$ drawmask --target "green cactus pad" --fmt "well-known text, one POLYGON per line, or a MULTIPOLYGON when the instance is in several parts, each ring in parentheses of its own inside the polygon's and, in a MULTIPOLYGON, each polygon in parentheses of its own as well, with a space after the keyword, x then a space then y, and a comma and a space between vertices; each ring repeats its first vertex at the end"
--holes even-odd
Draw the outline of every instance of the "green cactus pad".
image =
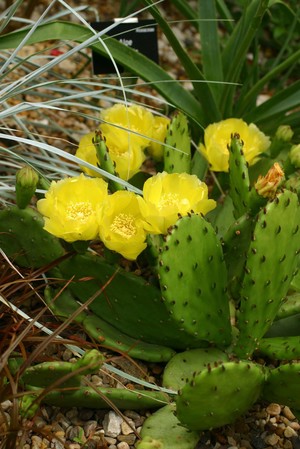
POLYGON ((265 338, 261 340, 258 351, 259 355, 268 357, 272 359, 283 360, 289 360, 300 359, 300 336, 292 336, 288 337, 281 337, 265 338))
POLYGON ((265 376, 262 367, 250 362, 226 362, 219 366, 206 369, 199 373, 194 375, 192 379, 180 390, 180 394, 176 397, 177 413, 177 417, 182 424, 192 430, 202 430, 219 427, 233 422, 248 410, 259 397, 265 376))
POLYGON ((223 249, 225 261, 228 273, 228 288, 231 295, 235 300, 239 300, 239 292, 244 274, 244 266, 252 235, 255 225, 254 219, 249 214, 245 214, 232 224, 224 235, 223 242, 223 249))
POLYGON ((95 316, 89 316, 83 321, 82 325, 89 336, 93 338, 96 342, 105 347, 122 353, 126 353, 128 356, 151 362, 164 362, 168 361, 173 357, 175 353, 173 349, 167 347, 138 341, 133 338, 126 335, 114 328, 114 327, 98 317, 94 315, 95 316))
POLYGON ((199 215, 192 215, 180 219, 167 236, 160 255, 158 270, 163 298, 171 316, 178 324, 180 330, 194 336, 203 341, 223 346, 230 344, 231 334, 229 304, 226 292, 227 274, 220 243, 212 226, 199 215))
MULTIPOLYGON (((49 308, 55 316, 57 318, 62 320, 65 318, 69 318, 73 313, 79 309, 79 305, 69 290, 65 288, 61 291, 57 289, 55 290, 48 286, 45 289, 44 294, 44 298, 49 308)), ((87 316, 87 312, 83 311, 75 315, 74 322, 82 323, 87 316)))
POLYGON ((250 184, 248 171, 248 167, 243 151, 243 143, 240 139, 239 135, 233 134, 231 139, 231 143, 229 147, 229 168, 230 190, 230 195, 232 199, 234 206, 234 213, 236 218, 238 218, 244 214, 248 210, 249 206, 249 198, 250 184))
POLYGON ((241 301, 238 319, 238 326, 240 333, 235 352, 240 358, 248 358, 258 346, 260 340, 271 325, 287 293, 297 265, 297 256, 300 246, 300 232, 299 228, 300 216, 297 195, 289 191, 283 191, 275 200, 271 202, 258 214, 257 221, 248 253, 244 269, 245 273, 240 293, 241 301))
POLYGON ((206 348, 208 349, 197 348, 177 354, 169 361, 165 368, 163 375, 163 383, 164 387, 176 390, 181 389, 186 383, 187 379, 192 377, 193 373, 201 371, 206 368, 208 364, 213 366, 225 361, 229 360, 228 354, 216 348, 206 348))
POLYGON ((271 327, 267 332, 264 337, 268 338, 272 337, 295 336, 300 336, 300 313, 298 314, 284 318, 274 322, 271 327))
POLYGON ((280 308, 276 316, 276 320, 284 318, 300 313, 300 293, 295 293, 295 294, 287 296, 286 300, 285 301, 280 308))
POLYGON ((271 402, 276 402, 280 404, 283 404, 293 409, 300 410, 300 363, 295 363, 282 365, 275 369, 270 370, 270 372, 263 390, 262 398, 271 402))
POLYGON ((122 332, 137 340, 184 350, 187 347, 195 347, 198 343, 198 337, 179 331, 179 327, 169 314, 161 298, 161 292, 155 287, 146 282, 143 278, 126 272, 118 267, 107 264, 103 258, 95 255, 77 255, 60 264, 60 268, 63 278, 68 279, 75 276, 69 287, 74 296, 81 302, 85 302, 93 295, 99 292, 98 296, 89 307, 92 312, 122 332), (100 288, 111 279, 104 292, 100 294, 100 288))
POLYGON ((199 439, 199 435, 198 432, 192 431, 183 427, 174 414, 175 408, 175 404, 170 404, 157 411, 148 418, 147 418, 142 427, 141 434, 142 439, 136 446, 137 449, 154 449, 158 448, 167 449, 194 449, 199 439))
MULTIPOLYGON (((119 176, 118 175, 115 170, 114 164, 110 156, 108 147, 107 147, 105 139, 100 129, 95 130, 95 135, 93 139, 93 143, 95 147, 96 152, 100 167, 107 172, 115 176, 119 176)), ((108 179, 109 187, 112 192, 119 190, 123 190, 124 188, 122 185, 115 181, 108 179)))
POLYGON ((26 370, 22 377, 22 381, 25 384, 29 384, 35 387, 47 387, 65 376, 69 374, 74 373, 71 377, 64 381, 59 386, 60 388, 80 386, 83 375, 97 372, 105 360, 103 355, 97 350, 93 349, 85 353, 83 357, 74 363, 61 361, 57 361, 45 362, 31 367, 26 370))
POLYGON ((11 258, 16 263, 21 266, 32 268, 38 268, 51 262, 64 254, 64 250, 58 239, 43 229, 44 223, 40 214, 31 208, 20 209, 14 206, 0 210, 0 246, 7 256, 11 258))
POLYGON ((298 260, 298 264, 297 271, 291 283, 291 285, 290 287, 294 290, 298 292, 300 292, 300 260, 298 260))
MULTIPOLYGON (((122 410, 156 409, 168 404, 169 400, 168 396, 165 393, 153 391, 139 390, 134 390, 119 388, 112 388, 98 387, 94 389, 91 387, 80 386, 80 387, 71 391, 52 391, 42 398, 44 403, 60 407, 85 407, 91 409, 105 409, 110 408, 110 404, 104 399, 106 398, 112 402, 117 407, 122 410)), ((29 390, 43 392, 39 389, 37 389, 33 386, 29 384, 25 387, 29 390)))
POLYGON ((168 127, 166 138, 166 145, 164 153, 164 170, 169 173, 184 173, 182 172, 190 173, 191 169, 191 142, 189 134, 187 118, 180 112, 176 112, 171 121, 168 127))
MULTIPOLYGON (((73 319, 80 323, 90 337, 101 346, 120 352, 125 353, 134 358, 138 358, 146 361, 157 362, 168 361, 175 354, 172 349, 162 346, 154 345, 138 341, 121 332, 100 318, 94 315, 88 316, 86 312, 81 312, 73 319)), ((65 288, 53 302, 56 292, 47 287, 45 297, 46 301, 49 307, 58 318, 63 319, 72 315, 79 307, 77 302, 69 290, 65 288)))

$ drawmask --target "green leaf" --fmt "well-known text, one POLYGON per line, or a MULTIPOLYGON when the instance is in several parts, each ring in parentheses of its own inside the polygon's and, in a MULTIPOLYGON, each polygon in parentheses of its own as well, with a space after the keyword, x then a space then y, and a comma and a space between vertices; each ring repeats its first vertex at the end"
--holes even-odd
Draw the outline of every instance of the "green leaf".
MULTIPOLYGON (((199 19, 199 30, 201 38, 201 47, 203 71, 205 78, 212 81, 223 82, 223 72, 218 29, 217 15, 215 1, 205 2, 198 0, 199 19)), ((217 102, 223 89, 222 84, 216 83, 209 85, 217 102)))
MULTIPOLYGON (((205 111, 205 121, 203 125, 216 121, 221 120, 221 115, 213 96, 209 82, 189 56, 178 40, 167 22, 162 16, 159 11, 155 6, 150 6, 149 11, 158 23, 180 61, 191 81, 193 85, 196 97, 199 99, 205 111)), ((152 0, 142 0, 147 5, 153 5, 152 0)))
POLYGON ((178 9, 185 18, 191 21, 191 25, 195 26, 197 29, 197 25, 198 17, 195 10, 189 5, 187 1, 177 0, 172 0, 172 4, 178 9))
MULTIPOLYGON (((181 110, 198 124, 204 123, 204 116, 199 103, 190 92, 186 90, 175 80, 156 64, 140 53, 122 44, 115 39, 110 37, 105 37, 105 44, 116 61, 145 80, 151 83, 154 88, 168 101, 176 108, 181 110)), ((93 32, 87 28, 81 25, 62 21, 55 21, 37 27, 26 43, 27 45, 39 42, 43 42, 48 40, 51 35, 51 40, 55 40, 83 42, 93 36, 93 32)), ((0 50, 12 48, 16 48, 28 33, 29 28, 19 31, 0 36, 0 50)), ((90 48, 103 55, 107 56, 107 52, 103 44, 99 40, 91 44, 90 48)))
POLYGON ((256 98, 259 93, 266 84, 271 80, 277 77, 282 72, 290 67, 294 63, 299 61, 300 57, 300 49, 294 53, 280 64, 272 70, 270 71, 253 86, 244 97, 242 102, 239 104, 236 112, 239 117, 243 116, 249 109, 249 105, 253 102, 253 98, 256 98))
POLYGON ((262 123, 272 120, 277 117, 281 117, 284 118, 285 114, 295 108, 299 107, 300 103, 300 81, 293 84, 285 89, 281 90, 268 100, 259 106, 249 113, 244 116, 244 119, 249 123, 252 121, 259 125, 262 123))
MULTIPOLYGON (((244 10, 240 19, 233 32, 228 40, 224 49, 222 57, 223 61, 224 79, 226 81, 234 83, 238 82, 242 68, 245 62, 247 51, 259 28, 262 18, 268 7, 268 0, 252 0, 244 10)), ((223 91, 221 102, 221 110, 224 117, 228 117, 232 115, 232 111, 234 102, 234 97, 236 89, 236 85, 225 85, 223 91)))

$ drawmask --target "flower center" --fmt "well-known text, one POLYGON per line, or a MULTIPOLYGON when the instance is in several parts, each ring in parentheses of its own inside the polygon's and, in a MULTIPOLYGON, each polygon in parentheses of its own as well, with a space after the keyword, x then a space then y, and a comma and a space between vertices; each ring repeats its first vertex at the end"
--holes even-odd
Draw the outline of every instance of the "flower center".
POLYGON ((92 213, 93 211, 91 204, 88 202, 78 202, 76 203, 71 203, 67 208, 66 213, 68 218, 72 220, 76 220, 82 222, 86 222, 92 213))
POLYGON ((136 234, 135 220, 133 215, 129 214, 119 213, 114 219, 110 227, 111 231, 116 232, 114 233, 118 234, 126 239, 129 239, 136 234))
POLYGON ((179 195, 175 193, 166 193, 162 195, 157 205, 158 209, 162 209, 176 205, 178 205, 179 201, 179 195))

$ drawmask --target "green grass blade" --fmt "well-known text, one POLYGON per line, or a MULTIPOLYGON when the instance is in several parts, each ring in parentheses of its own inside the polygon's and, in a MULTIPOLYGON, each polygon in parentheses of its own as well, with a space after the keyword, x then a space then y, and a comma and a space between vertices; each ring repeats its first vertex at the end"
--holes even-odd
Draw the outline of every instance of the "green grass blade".
MULTIPOLYGON (((223 60, 224 80, 229 81, 234 83, 239 81, 240 74, 245 61, 247 52, 260 26, 262 18, 268 7, 268 0, 252 0, 244 10, 241 17, 234 30, 227 42, 222 55, 223 60)), ((233 85, 231 86, 224 86, 221 102, 221 110, 224 116, 228 117, 232 115, 233 98, 237 87, 233 85)))
POLYGON ((193 84, 194 90, 197 97, 202 104, 205 111, 205 124, 220 120, 221 116, 216 103, 212 94, 211 86, 206 78, 189 56, 181 45, 166 20, 162 16, 157 8, 152 4, 152 0, 142 0, 147 5, 152 5, 149 9, 149 11, 153 16, 159 25, 179 59, 187 74, 193 84), (203 82, 192 82, 195 80, 203 82))
POLYGON ((233 23, 233 19, 231 14, 224 0, 216 0, 217 8, 218 11, 220 16, 224 22, 224 25, 226 29, 228 32, 232 32, 234 28, 233 23))
POLYGON ((4 16, 2 23, 0 23, 0 33, 2 33, 2 32, 8 24, 16 11, 23 1, 24 0, 16 0, 18 1, 14 2, 6 12, 6 15, 3 14, 0 16, 0 20, 2 20, 2 16, 4 16))
POLYGON ((289 68, 295 63, 297 63, 300 59, 300 49, 294 53, 273 69, 271 70, 252 87, 247 93, 244 97, 242 102, 238 106, 236 112, 239 117, 244 115, 249 109, 249 106, 252 102, 254 97, 255 99, 259 93, 266 84, 271 80, 276 78, 280 73, 289 68))
POLYGON ((244 116, 245 120, 250 123, 250 122, 254 122, 259 125, 262 123, 274 120, 275 118, 280 117, 284 118, 285 114, 290 111, 294 109, 299 108, 300 104, 300 81, 297 81, 292 85, 278 92, 268 100, 259 106, 249 113, 244 116))
MULTIPOLYGON (((154 88, 176 108, 180 109, 197 123, 203 125, 204 117, 200 105, 190 92, 186 91, 181 85, 156 64, 141 54, 130 48, 125 46, 113 38, 105 38, 105 44, 109 49, 114 59, 129 70, 133 68, 135 73, 143 79, 151 83, 154 88)), ((67 22, 53 22, 38 26, 26 43, 27 45, 48 40, 49 36, 54 40, 84 42, 93 36, 93 32, 81 25, 67 22)), ((23 30, 0 36, 0 50, 17 47, 27 34, 28 28, 23 30)), ((99 40, 89 45, 93 50, 103 55, 107 56, 106 50, 103 44, 99 40)))
POLYGON ((180 12, 186 19, 191 21, 191 24, 197 27, 197 23, 198 17, 196 12, 188 3, 188 1, 178 0, 173 0, 172 3, 180 12))
MULTIPOLYGON (((202 0, 198 0, 199 22, 199 30, 201 38, 201 48, 203 72, 206 79, 221 82, 223 81, 223 71, 218 29, 217 13, 216 8, 215 1, 206 2, 202 0)), ((209 85, 217 103, 220 97, 221 92, 224 87, 222 84, 217 83, 209 85)))

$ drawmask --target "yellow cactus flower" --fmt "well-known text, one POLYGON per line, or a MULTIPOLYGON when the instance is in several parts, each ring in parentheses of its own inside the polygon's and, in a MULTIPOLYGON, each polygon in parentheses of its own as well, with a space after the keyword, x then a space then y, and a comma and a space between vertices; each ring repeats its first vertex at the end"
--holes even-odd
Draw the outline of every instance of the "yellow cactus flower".
POLYGON ((163 172, 150 178, 144 183, 143 192, 143 199, 139 198, 142 213, 148 224, 147 229, 150 233, 166 234, 168 228, 176 223, 179 215, 184 216, 191 212, 204 215, 215 208, 216 204, 214 200, 208 198, 208 189, 205 183, 200 181, 196 175, 192 175, 185 173, 174 173, 170 174, 163 172))
POLYGON ((227 172, 229 167, 229 154, 228 145, 230 145, 231 139, 231 134, 238 133, 241 139, 244 143, 243 151, 247 162, 251 165, 257 162, 259 154, 267 150, 270 145, 270 138, 260 131, 255 124, 252 123, 249 125, 241 119, 230 118, 220 122, 211 124, 205 129, 204 138, 204 145, 200 142, 199 150, 209 163, 211 170, 227 172))
POLYGON ((106 247, 117 252, 129 260, 135 260, 138 256, 146 247, 146 232, 144 228, 145 223, 141 214, 139 204, 137 197, 133 192, 125 191, 118 191, 108 197, 105 204, 98 214, 99 232, 100 238, 106 247))
POLYGON ((135 174, 139 171, 142 164, 145 159, 145 154, 141 147, 137 145, 132 145, 129 147, 123 147, 120 145, 115 145, 115 141, 111 133, 107 135, 105 135, 107 147, 108 147, 110 156, 115 164, 115 170, 118 175, 121 179, 128 180, 135 174))
MULTIPOLYGON (((96 151, 92 139, 94 138, 95 134, 94 132, 90 132, 82 137, 80 140, 78 148, 75 154, 75 156, 95 166, 97 166, 98 162, 96 151)), ((100 177, 101 175, 93 170, 83 166, 81 166, 81 168, 84 172, 90 176, 96 177, 100 177)))
MULTIPOLYGON (((134 174, 138 172, 145 158, 145 155, 140 146, 135 145, 130 148, 118 146, 115 145, 115 140, 111 138, 111 133, 106 136, 106 143, 109 150, 110 157, 115 164, 115 171, 121 179, 127 180, 131 178, 134 174)), ((95 166, 99 165, 97 157, 96 150, 92 141, 95 133, 91 132, 81 138, 78 148, 75 155, 85 161, 95 166)), ((101 175, 95 171, 81 165, 81 169, 88 175, 96 177, 101 177, 101 175)))
POLYGON ((81 174, 81 176, 63 179, 57 182, 53 181, 45 195, 45 198, 37 201, 37 209, 44 217, 45 222, 44 229, 50 233, 68 242, 72 242, 80 240, 91 240, 98 237, 98 233, 97 212, 108 195, 107 190, 107 184, 104 180, 97 178, 88 178, 81 174))
POLYGON ((152 113, 142 106, 134 105, 127 107, 122 104, 116 104, 110 108, 105 109, 101 111, 101 118, 103 121, 100 126, 100 128, 106 138, 109 139, 112 146, 117 147, 122 151, 126 151, 130 148, 137 146, 144 150, 148 146, 153 133, 154 117, 152 113))
POLYGON ((154 116, 154 122, 152 138, 156 140, 156 142, 151 140, 148 148, 148 152, 155 160, 160 161, 163 159, 164 145, 163 145, 166 137, 167 131, 168 126, 170 122, 170 118, 159 116, 154 116))

